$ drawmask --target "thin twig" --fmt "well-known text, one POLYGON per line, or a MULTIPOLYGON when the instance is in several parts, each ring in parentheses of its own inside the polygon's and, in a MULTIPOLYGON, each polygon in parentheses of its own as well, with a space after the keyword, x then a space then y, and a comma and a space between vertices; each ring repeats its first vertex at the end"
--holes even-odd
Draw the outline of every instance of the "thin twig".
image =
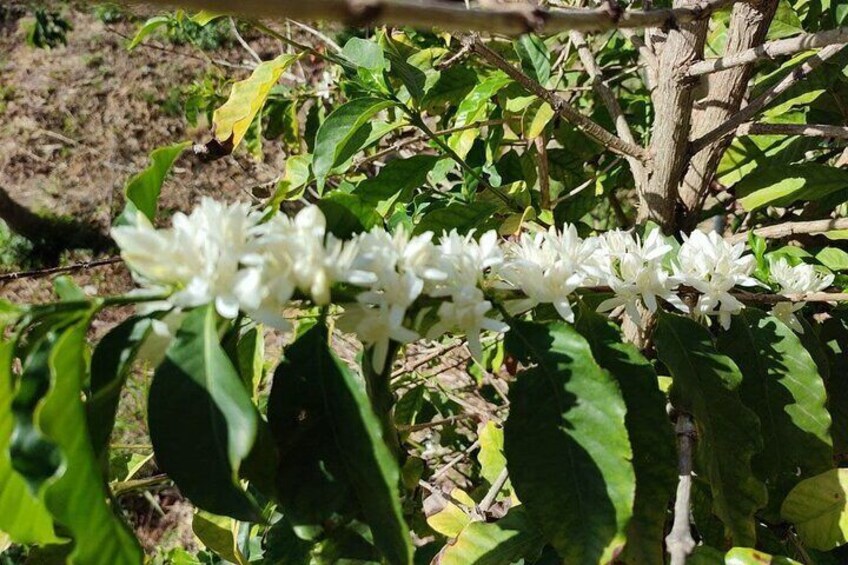
POLYGON ((781 135, 794 136, 817 137, 837 139, 848 139, 848 127, 822 124, 775 124, 751 122, 740 125, 736 131, 736 136, 755 135, 781 135))
POLYGON ((687 557, 691 554, 696 544, 691 534, 690 513, 690 504, 692 481, 693 451, 695 436, 695 428, 691 416, 682 413, 677 416, 676 429, 678 449, 678 462, 679 480, 674 507, 674 516, 672 529, 665 539, 667 550, 671 558, 670 565, 685 565, 687 557))
POLYGON ((501 70, 514 80, 526 90, 542 99, 560 116, 603 145, 613 152, 645 161, 649 159, 649 153, 640 146, 618 137, 581 113, 555 93, 547 89, 520 70, 508 62, 484 43, 476 36, 472 35, 465 39, 475 52, 492 65, 501 70))
POLYGON ((316 29, 298 21, 289 19, 288 21, 305 31, 313 35, 329 46, 331 48, 338 53, 342 53, 342 48, 338 44, 325 34, 322 33, 316 29))
MULTIPOLYGON (((511 3, 493 6, 467 8, 461 3, 438 1, 392 0, 323 0, 319 2, 296 0, 242 0, 238 3, 227 0, 178 0, 183 8, 204 9, 231 15, 239 15, 254 18, 287 18, 308 21, 338 21, 354 27, 369 27, 383 25, 405 25, 421 28, 436 28, 458 31, 484 31, 515 36, 532 31, 539 33, 550 34, 574 29, 582 31, 599 31, 617 28, 661 28, 674 29, 682 25, 707 18, 714 12, 733 3, 737 0, 706 0, 686 7, 650 10, 611 10, 607 8, 573 8, 552 10, 527 4, 511 3)), ((173 5, 177 0, 149 0, 154 5, 173 5)))
POLYGON ((431 480, 435 480, 445 474, 457 464, 467 457, 469 454, 481 445, 478 439, 462 452, 447 462, 444 466, 439 469, 431 476, 431 480))
MULTIPOLYGON (((828 219, 809 221, 788 222, 780 224, 758 228, 753 230, 756 235, 769 239, 784 239, 795 235, 808 234, 818 234, 836 230, 843 230, 848 229, 848 218, 839 218, 837 219, 828 219)), ((750 232, 746 231, 732 235, 727 238, 731 243, 736 243, 746 241, 750 232)))
POLYGON ((688 76, 693 77, 711 73, 764 60, 771 60, 781 56, 791 55, 812 49, 825 47, 831 45, 848 43, 848 27, 842 27, 821 32, 803 35, 767 42, 755 47, 724 57, 704 60, 693 64, 687 72, 688 76))
POLYGON ((88 261, 62 267, 56 267, 44 269, 0 274, 0 283, 22 279, 37 278, 58 274, 70 273, 107 265, 115 264, 122 261, 122 257, 116 256, 100 260, 88 261))
POLYGON ((733 132, 742 124, 748 122, 764 108, 792 86, 802 80, 826 61, 839 53, 846 46, 842 45, 831 45, 823 49, 818 53, 812 56, 773 86, 731 117, 725 122, 691 143, 691 153, 695 154, 733 132))
POLYGON ((485 514, 489 510, 508 479, 508 469, 505 467, 498 476, 485 496, 476 509, 482 514, 485 514))
POLYGON ((399 432, 410 433, 420 431, 464 421, 471 420, 479 420, 480 416, 476 414, 470 414, 466 415, 459 415, 420 424, 406 425, 398 425, 397 427, 399 432))
POLYGON ((257 63, 257 64, 261 64, 263 62, 261 58, 258 54, 247 42, 241 35, 238 30, 236 22, 234 18, 230 17, 229 19, 231 30, 235 37, 237 41, 251 56, 257 63))
POLYGON ((419 358, 412 364, 396 370, 392 375, 393 379, 405 374, 412 372, 433 360, 446 354, 462 346, 465 342, 463 339, 455 343, 441 346, 419 358))

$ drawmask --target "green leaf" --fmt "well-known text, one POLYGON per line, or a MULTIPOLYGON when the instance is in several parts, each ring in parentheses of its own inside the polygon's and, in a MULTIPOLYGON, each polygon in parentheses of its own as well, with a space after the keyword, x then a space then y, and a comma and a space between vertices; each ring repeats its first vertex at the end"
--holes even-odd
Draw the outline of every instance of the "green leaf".
POLYGON ((162 185, 165 179, 177 158, 191 145, 190 140, 176 144, 158 148, 150 154, 150 164, 147 168, 130 178, 125 189, 125 193, 127 200, 127 208, 120 219, 128 223, 134 223, 132 216, 137 210, 144 214, 150 221, 154 221, 157 210, 158 201, 162 185))
POLYGON ((269 422, 281 451, 279 489, 285 514, 295 527, 319 524, 330 515, 343 510, 350 493, 355 496, 366 522, 370 525, 375 544, 390 563, 410 563, 412 553, 411 538, 403 518, 399 496, 400 472, 397 463, 383 439, 383 432, 362 385, 329 348, 327 330, 323 323, 315 326, 286 349, 284 359, 276 370, 269 403, 269 422))
POLYGON ((798 200, 817 200, 837 191, 848 187, 848 170, 812 163, 780 166, 767 168, 755 174, 749 175, 734 186, 740 202, 746 211, 752 211, 768 205, 779 206, 786 206, 798 200))
POLYGON ((136 33, 126 49, 132 50, 142 42, 151 34, 159 28, 168 24, 171 19, 169 16, 155 16, 145 21, 136 33))
POLYGON ((14 418, 12 412, 12 400, 14 393, 14 387, 11 369, 13 344, 6 341, 0 341, 0 506, 3 510, 0 514, 0 532, 5 532, 15 542, 22 544, 47 544, 62 541, 54 534, 52 518, 42 501, 32 493, 26 482, 13 468, 9 453, 9 444, 14 426, 14 418))
POLYGON ((213 121, 215 128, 215 138, 231 152, 243 139, 258 112, 262 109, 272 89, 286 69, 298 59, 299 55, 284 54, 270 61, 265 61, 256 67, 249 78, 235 83, 232 88, 229 98, 222 106, 216 109, 213 115, 213 121))
POLYGON ((845 494, 848 490, 848 469, 833 469, 819 475, 804 480, 794 487, 783 502, 781 516, 794 525, 805 546, 823 551, 828 551, 848 542, 848 499, 845 494))
POLYGON ((440 558, 437 562, 441 565, 496 565, 519 562, 523 559, 528 559, 538 554, 544 544, 544 540, 536 527, 527 516, 523 506, 518 506, 511 509, 503 518, 491 523, 473 522, 466 526, 452 543, 446 546, 440 558))
POLYGON ((440 72, 439 78, 427 92, 421 102, 423 108, 432 114, 443 111, 445 105, 458 105, 474 88, 478 82, 478 76, 472 69, 466 66, 453 66, 440 72))
MULTIPOLYGON (((486 119, 491 98, 497 94, 500 90, 512 82, 505 74, 499 71, 477 84, 460 103, 454 117, 454 127, 463 127, 486 119)), ((474 141, 479 135, 479 131, 473 128, 453 133, 448 140, 448 146, 455 151, 463 158, 467 155, 474 141)))
POLYGON ((633 450, 633 464, 636 480, 636 487, 632 518, 627 529, 627 542, 621 558, 624 562, 642 565, 663 563, 663 541, 668 502, 674 497, 677 479, 675 436, 666 411, 666 398, 659 388, 656 374, 652 366, 632 344, 623 343, 618 328, 605 317, 596 313, 582 303, 574 326, 589 343, 594 357, 618 382, 627 410, 625 421, 633 450))
POLYGON ((239 549, 237 536, 239 523, 228 517, 219 516, 198 510, 192 518, 192 530, 203 545, 228 562, 240 565, 246 565, 248 561, 239 549))
POLYGON ((286 518, 282 517, 267 530, 264 556, 268 563, 276 565, 309 565, 312 543, 302 539, 297 536, 292 526, 286 518))
POLYGON ((792 330, 775 318, 757 310, 748 308, 733 318, 730 330, 719 334, 718 349, 732 359, 739 366, 743 377, 737 391, 745 405, 756 413, 760 420, 764 449, 752 458, 752 468, 757 477, 765 483, 769 491, 769 511, 772 518, 777 522, 781 502, 797 481, 823 472, 833 467, 833 452, 830 434, 831 419, 826 407, 827 400, 824 383, 819 375, 815 362, 792 330))
POLYGON ((542 85, 546 85, 551 75, 551 68, 550 55, 547 48, 542 40, 536 34, 525 34, 513 43, 514 48, 521 62, 524 71, 542 85))
POLYGON ((480 448, 477 459, 480 464, 480 472, 482 477, 491 485, 495 484, 499 476, 505 467, 506 461, 503 453, 504 435, 503 429, 493 421, 489 420, 483 424, 478 434, 480 448))
POLYGON ((42 382, 30 383, 43 391, 43 396, 37 401, 34 423, 46 442, 50 443, 60 455, 62 463, 51 480, 42 486, 40 493, 47 507, 56 521, 66 527, 74 541, 68 562, 89 565, 141 564, 142 550, 127 526, 119 519, 109 501, 104 479, 91 445, 87 440, 86 418, 81 396, 86 367, 85 350, 85 338, 89 323, 87 317, 59 333, 51 332, 44 340, 41 350, 47 354, 47 370, 25 371, 21 380, 37 380, 42 382))
POLYGON ((816 254, 816 259, 827 268, 833 271, 843 271, 848 270, 848 253, 841 249, 833 247, 826 247, 816 254))
POLYGON ((798 562, 785 556, 774 556, 755 549, 744 547, 736 547, 726 553, 711 547, 699 546, 687 560, 687 565, 802 565, 798 562))
POLYGON ((739 545, 751 545, 756 541, 754 513, 767 502, 766 488, 751 470, 751 457, 763 447, 758 417, 741 402, 737 390, 742 381, 742 375, 732 359, 718 353, 706 328, 691 319, 671 314, 662 314, 655 333, 658 358, 668 367, 673 378, 672 397, 675 406, 692 414, 698 431, 697 458, 700 467, 699 474, 709 482, 712 489, 714 512, 724 523, 735 543, 739 545))
POLYGON ((396 201, 406 202, 412 197, 412 191, 425 184, 429 173, 436 165, 441 158, 433 155, 416 155, 408 158, 389 161, 375 176, 367 178, 358 184, 353 193, 375 209, 384 217, 396 201))
POLYGON ((635 479, 631 462, 632 452, 625 425, 625 405, 615 380, 593 360, 589 344, 570 326, 559 322, 546 325, 512 320, 505 348, 521 362, 536 365, 519 373, 509 392, 510 413, 505 425, 505 453, 511 481, 528 514, 567 563, 607 563, 621 550, 634 499, 635 479))
POLYGON ((372 97, 355 99, 336 108, 319 127, 316 134, 313 161, 313 172, 319 184, 319 188, 323 188, 324 181, 332 169, 360 150, 364 145, 369 136, 371 129, 369 122, 377 113, 395 105, 393 101, 372 97))
POLYGON ((479 229, 481 224, 491 217, 494 212, 498 209, 497 205, 486 202, 476 202, 469 204, 452 204, 445 207, 436 209, 426 214, 414 228, 414 234, 419 234, 429 231, 439 235, 444 231, 456 229, 461 233, 466 233, 472 229, 479 229))
POLYGON ((202 27, 204 27, 213 21, 219 18, 224 16, 224 14, 219 13, 207 10, 201 10, 191 17, 191 20, 202 27))
POLYGON ((87 418, 92 445, 97 458, 102 459, 108 451, 109 440, 114 427, 116 414, 121 393, 139 349, 150 331, 153 321, 149 318, 131 317, 114 328, 101 339, 93 353, 91 361, 91 393, 86 404, 87 418))
POLYGON ((186 318, 167 352, 165 361, 156 369, 149 394, 148 418, 151 438, 158 465, 173 479, 183 494, 198 507, 213 513, 247 521, 259 520, 255 504, 239 485, 238 470, 243 460, 248 456, 257 435, 258 415, 247 390, 219 342, 214 306, 208 305, 193 310, 186 318))
POLYGON ((356 37, 352 37, 344 46, 341 53, 343 57, 358 67, 372 71, 382 71, 388 67, 383 51, 376 42, 356 37))
POLYGON ((368 231, 373 227, 381 223, 381 218, 373 206, 365 202, 355 194, 337 192, 326 196, 318 201, 317 205, 325 215, 328 228, 335 236, 347 240, 355 234, 368 231))

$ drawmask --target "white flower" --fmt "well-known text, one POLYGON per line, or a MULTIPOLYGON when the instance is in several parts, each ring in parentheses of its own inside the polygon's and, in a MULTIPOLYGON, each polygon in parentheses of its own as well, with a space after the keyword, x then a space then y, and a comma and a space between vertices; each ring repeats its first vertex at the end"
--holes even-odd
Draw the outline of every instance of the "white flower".
POLYGON ((439 265, 436 269, 446 274, 445 283, 441 289, 433 292, 431 296, 443 296, 451 293, 451 287, 481 284, 486 271, 501 264, 503 260, 503 253, 498 243, 498 237, 496 231, 490 231, 483 234, 478 241, 473 238, 473 231, 462 237, 455 229, 441 237, 437 250, 439 265))
POLYGON ((492 310, 492 305, 485 297, 482 291, 475 286, 466 285, 455 289, 451 297, 451 302, 443 302, 439 307, 437 313, 440 319, 431 329, 427 336, 431 339, 435 339, 447 331, 456 330, 466 334, 470 351, 472 355, 478 362, 482 362, 482 346, 480 338, 480 331, 487 330, 497 332, 505 332, 509 328, 506 324, 498 320, 486 317, 486 314, 492 310))
MULTIPOLYGON (((770 262, 770 271, 772 279, 781 287, 781 294, 786 295, 804 294, 823 290, 832 284, 835 277, 831 274, 819 273, 812 265, 802 264, 791 266, 785 258, 779 258, 770 262)), ((770 313, 798 333, 804 333, 803 326, 795 313, 804 307, 806 303, 802 301, 793 303, 788 301, 775 304, 770 313)))
POLYGON ((386 364, 389 346, 391 340, 401 343, 408 343, 414 341, 419 337, 417 333, 403 327, 403 311, 384 304, 379 306, 368 306, 358 304, 348 307, 338 322, 338 327, 344 331, 356 334, 361 341, 367 346, 373 346, 372 366, 378 372, 382 372, 386 364))
POLYGON ((551 303, 563 319, 572 323, 574 317, 569 297, 578 287, 585 285, 589 276, 585 269, 597 247, 597 240, 581 241, 574 226, 569 226, 560 234, 552 227, 546 232, 539 232, 534 234, 522 233, 517 243, 508 244, 506 260, 498 272, 502 279, 523 292, 528 298, 512 305, 513 309, 519 310, 531 308, 541 303, 551 303))
POLYGON ((615 294, 613 298, 603 301, 598 307, 598 311, 605 312, 623 306, 629 318, 643 328, 645 320, 639 308, 640 303, 644 305, 649 312, 655 312, 658 308, 657 298, 667 299, 671 298, 671 291, 677 284, 662 265, 662 259, 673 248, 665 242, 660 231, 655 228, 644 241, 627 233, 616 230, 607 233, 601 239, 602 245, 597 256, 601 258, 599 268, 606 275, 600 280, 607 284, 615 294))
POLYGON ((251 233, 261 217, 260 213, 251 211, 248 204, 240 203, 227 205, 205 197, 190 215, 175 213, 171 229, 157 230, 140 214, 135 226, 121 226, 113 229, 112 234, 122 251, 122 256, 144 283, 172 288, 175 292, 170 299, 172 303, 185 307, 193 307, 214 301, 217 311, 224 317, 233 318, 238 314, 239 304, 235 291, 241 257, 246 252, 251 240, 251 233))
MULTIPOLYGON (((736 285, 751 286, 760 284, 750 276, 755 266, 755 258, 751 255, 744 255, 746 249, 743 243, 732 245, 726 241, 716 232, 706 233, 696 230, 687 239, 684 235, 684 241, 679 250, 677 259, 673 266, 675 279, 682 285, 690 286, 700 293, 693 313, 699 316, 718 315, 721 326, 725 329, 729 327, 731 314, 740 312, 745 306, 729 293, 736 285)), ((682 307, 682 301, 676 300, 677 307, 682 307)))

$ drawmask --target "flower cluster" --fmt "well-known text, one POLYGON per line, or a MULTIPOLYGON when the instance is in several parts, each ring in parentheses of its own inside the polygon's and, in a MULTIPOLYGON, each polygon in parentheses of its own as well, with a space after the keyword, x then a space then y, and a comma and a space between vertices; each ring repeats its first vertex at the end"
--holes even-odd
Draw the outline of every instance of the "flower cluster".
MULTIPOLYGON (((831 285, 835 277, 831 274, 818 273, 812 265, 802 264, 791 266, 786 259, 781 257, 770 262, 770 273, 773 280, 781 287, 781 294, 785 295, 802 294, 821 291, 831 285)), ((799 334, 804 332, 803 326, 794 313, 800 310, 806 303, 802 301, 794 302, 785 301, 774 304, 771 313, 799 334)))
MULTIPOLYGON (((735 287, 760 284, 751 277, 756 262, 742 244, 732 245, 715 233, 693 232, 676 250, 656 229, 642 237, 617 229, 596 237, 580 238, 574 226, 522 233, 516 241, 501 243, 495 232, 462 235, 454 231, 437 236, 430 232, 413 236, 401 229, 392 234, 379 227, 343 242, 328 231, 325 217, 317 206, 308 206, 291 219, 280 212, 268 219, 244 204, 226 205, 207 198, 189 215, 175 214, 171 228, 157 229, 140 213, 134 224, 113 228, 113 235, 130 267, 142 285, 170 293, 169 302, 182 309, 212 302, 221 316, 234 319, 240 311, 259 321, 281 328, 289 327, 282 314, 292 300, 307 298, 319 305, 330 305, 333 289, 352 288, 338 327, 356 334, 364 344, 373 347, 372 365, 380 372, 384 369, 390 342, 409 343, 424 335, 433 339, 447 332, 466 333, 471 353, 479 360, 483 354, 479 335, 484 331, 502 332, 508 329, 488 296, 491 291, 503 292, 505 309, 516 314, 541 304, 551 304, 565 321, 573 321, 572 303, 578 290, 592 288, 612 295, 598 306, 600 312, 622 312, 641 326, 647 313, 657 311, 661 299, 697 317, 717 316, 723 327, 745 306, 731 293, 735 287), (686 305, 679 295, 697 290, 697 302, 686 305)), ((834 277, 821 275, 808 265, 792 267, 783 259, 772 262, 772 275, 784 294, 814 292, 831 285, 834 277)), ((799 306, 780 303, 773 312, 798 331, 801 327, 793 315, 799 306)))

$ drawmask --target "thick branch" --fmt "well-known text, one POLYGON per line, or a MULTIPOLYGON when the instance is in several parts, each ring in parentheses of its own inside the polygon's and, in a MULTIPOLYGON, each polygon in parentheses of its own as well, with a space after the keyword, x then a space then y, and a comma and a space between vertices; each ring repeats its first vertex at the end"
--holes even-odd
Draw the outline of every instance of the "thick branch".
MULTIPOLYGON (((707 29, 706 22, 697 22, 670 31, 661 54, 656 86, 652 93, 655 118, 650 149, 655 158, 648 182, 640 188, 639 221, 652 220, 668 231, 674 227, 678 188, 685 169, 690 132, 693 97, 693 82, 684 80, 683 72, 692 62, 702 58, 707 29)), ((689 5, 688 0, 676 0, 675 4, 689 5)))
POLYGON ((763 60, 770 60, 782 56, 793 55, 811 49, 820 48, 832 45, 848 43, 848 27, 843 27, 816 33, 802 35, 768 42, 752 48, 720 58, 710 59, 693 64, 687 72, 690 77, 698 76, 752 63, 763 60))
MULTIPOLYGON (((757 235, 767 239, 782 239, 791 237, 795 235, 810 234, 819 234, 834 230, 843 230, 848 229, 848 218, 841 218, 837 219, 829 219, 810 221, 788 222, 776 225, 758 228, 752 231, 757 235)), ((735 243, 746 241, 750 232, 742 232, 733 235, 727 238, 730 242, 735 243)))
MULTIPOLYGON (((754 70, 752 65, 737 67, 699 78, 699 82, 707 87, 705 96, 697 103, 693 112, 690 138, 694 139, 704 135, 727 120, 740 109, 754 70)), ((750 2, 735 4, 728 27, 725 56, 731 56, 762 44, 777 8, 778 0, 751 0, 750 2)), ((692 155, 679 191, 685 210, 689 213, 682 228, 689 229, 695 224, 709 187, 713 180, 722 156, 731 140, 728 137, 692 155)))
POLYGON ((577 110, 556 94, 547 89, 514 66, 486 45, 478 37, 472 36, 466 39, 472 50, 493 66, 501 70, 530 93, 534 94, 550 105, 557 114, 612 151, 617 153, 644 161, 648 159, 648 155, 644 148, 615 136, 595 122, 579 113, 577 110))
POLYGON ((708 133, 692 142, 692 152, 696 153, 707 146, 723 138, 734 131, 742 124, 749 121, 765 107, 794 85, 802 80, 826 61, 840 52, 846 46, 842 45, 830 45, 811 57, 781 80, 725 122, 708 133))
POLYGON ((826 125, 804 124, 769 124, 763 123, 751 122, 740 125, 736 131, 736 136, 753 135, 778 135, 816 137, 839 139, 848 139, 848 127, 842 126, 826 125))
POLYGON ((589 9, 576 8, 551 10, 526 4, 512 4, 483 8, 468 8, 461 2, 398 0, 242 0, 236 3, 226 0, 148 0, 144 3, 207 10, 226 14, 250 17, 287 18, 309 21, 327 20, 340 22, 357 27, 384 25, 405 25, 422 28, 434 27, 457 31, 484 31, 509 35, 518 35, 530 32, 551 34, 569 30, 600 31, 616 28, 673 28, 707 18, 715 11, 731 4, 737 0, 709 0, 695 3, 682 8, 641 11, 616 11, 605 8, 589 9))

